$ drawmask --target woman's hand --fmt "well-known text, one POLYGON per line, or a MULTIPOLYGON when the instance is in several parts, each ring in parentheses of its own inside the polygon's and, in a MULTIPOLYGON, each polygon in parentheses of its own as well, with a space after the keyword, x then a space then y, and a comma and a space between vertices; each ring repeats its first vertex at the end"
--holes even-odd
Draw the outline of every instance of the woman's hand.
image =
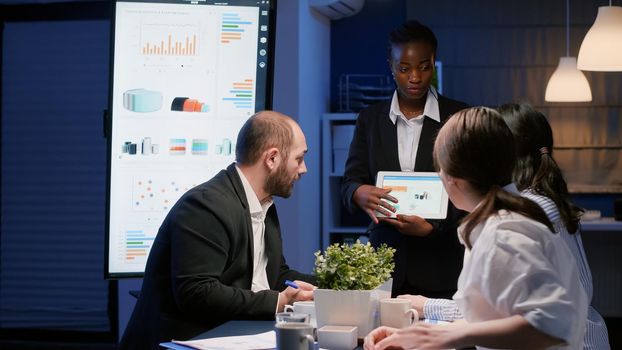
POLYGON ((353 195, 352 199, 356 205, 364 211, 376 224, 379 222, 374 211, 376 211, 388 217, 396 210, 389 202, 396 203, 399 201, 394 197, 389 195, 390 189, 383 189, 370 185, 362 185, 356 189, 353 195))
POLYGON ((419 322, 412 326, 394 331, 389 334, 381 332, 382 327, 371 332, 365 339, 365 350, 404 349, 416 349, 420 350, 457 348, 462 347, 461 341, 463 337, 462 331, 464 324, 435 325, 419 322), (367 339, 374 334, 375 338, 369 340, 369 348, 367 339), (384 333, 387 336, 381 337, 384 333), (379 331, 377 334, 373 333, 379 331))
POLYGON ((390 336, 395 333, 399 329, 382 326, 384 327, 379 327, 371 331, 364 339, 364 350, 372 350, 376 349, 375 345, 380 341, 390 336))
POLYGON ((433 230, 433 226, 429 222, 422 218, 418 216, 414 215, 406 215, 398 214, 395 219, 385 218, 378 218, 382 222, 388 224, 392 226, 401 233, 409 236, 424 237, 430 234, 433 230))
POLYGON ((428 299, 428 298, 421 295, 414 295, 407 294, 403 295, 398 295, 397 298, 410 300, 411 304, 411 307, 417 311, 420 317, 421 318, 425 318, 424 309, 425 304, 428 299))

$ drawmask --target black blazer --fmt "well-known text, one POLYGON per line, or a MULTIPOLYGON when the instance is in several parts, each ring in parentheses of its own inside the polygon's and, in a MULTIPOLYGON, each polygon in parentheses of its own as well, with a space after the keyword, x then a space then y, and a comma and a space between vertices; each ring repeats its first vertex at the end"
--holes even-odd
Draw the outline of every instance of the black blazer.
POLYGON ((265 220, 265 251, 269 261, 266 269, 270 290, 253 293, 251 289, 253 265, 253 235, 248 203, 242 183, 234 163, 210 180, 188 191, 172 208, 160 228, 148 258, 142 290, 120 345, 120 349, 157 349, 160 342, 174 340, 186 340, 229 320, 236 319, 274 319, 279 291, 285 289, 284 281, 297 279, 315 283, 315 278, 289 269, 282 254, 282 242, 275 204, 270 207, 265 220))
MULTIPOLYGON (((428 220, 435 228, 428 237, 410 237, 401 234, 391 226, 382 223, 378 225, 371 224, 369 228, 370 240, 374 247, 384 243, 397 249, 395 257, 396 266, 393 276, 393 294, 422 294, 432 297, 451 297, 457 288, 457 280, 462 266, 463 254, 463 247, 458 241, 456 232, 457 224, 464 212, 458 210, 450 203, 448 210, 448 217, 444 220, 428 220)), ((341 189, 341 193, 344 206, 352 212, 360 210, 352 200, 353 194, 358 187, 364 184, 375 185, 377 171, 401 171, 397 142, 397 127, 389 118, 391 99, 369 107, 360 112, 357 121, 354 135, 350 148, 341 189)), ((441 122, 439 123, 428 117, 424 119, 416 157, 415 171, 435 171, 432 154, 435 137, 442 124, 454 113, 469 106, 464 103, 446 98, 438 94, 438 100, 441 122)))

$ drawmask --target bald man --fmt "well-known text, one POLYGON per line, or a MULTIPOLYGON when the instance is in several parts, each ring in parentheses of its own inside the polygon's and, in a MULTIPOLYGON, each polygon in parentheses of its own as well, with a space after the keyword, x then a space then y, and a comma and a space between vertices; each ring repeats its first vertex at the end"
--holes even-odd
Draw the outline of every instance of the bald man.
POLYGON ((157 349, 159 342, 188 339, 227 321, 235 319, 274 319, 275 313, 283 310, 284 305, 295 301, 312 299, 314 277, 291 270, 287 265, 283 256, 280 229, 273 196, 290 197, 294 183, 307 171, 304 159, 307 147, 303 132, 294 120, 280 113, 266 111, 255 114, 247 121, 239 132, 236 149, 236 162, 208 181, 186 192, 168 214, 159 230, 148 259, 141 293, 120 345, 120 349, 157 349), (285 279, 296 280, 299 289, 285 288, 285 279))

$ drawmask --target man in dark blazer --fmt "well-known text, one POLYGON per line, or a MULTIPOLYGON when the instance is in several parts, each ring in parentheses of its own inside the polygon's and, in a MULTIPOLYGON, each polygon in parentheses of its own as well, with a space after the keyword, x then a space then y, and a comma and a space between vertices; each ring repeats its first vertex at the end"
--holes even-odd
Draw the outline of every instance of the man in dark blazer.
POLYGON ((236 162, 208 181, 188 191, 174 206, 161 225, 148 259, 142 290, 120 345, 120 349, 157 349, 159 342, 188 339, 232 319, 274 319, 275 313, 283 310, 284 305, 295 301, 312 299, 313 285, 302 281, 315 283, 314 277, 291 270, 287 265, 282 253, 282 242, 276 209, 271 196, 289 197, 294 184, 306 171, 304 156, 307 150, 306 142, 301 129, 290 117, 274 112, 260 112, 250 118, 241 129, 237 139, 236 162), (296 280, 299 289, 286 287, 285 279, 296 280))
POLYGON ((459 219, 465 214, 449 204, 448 217, 444 220, 426 220, 417 216, 400 216, 396 219, 376 218, 376 210, 388 216, 394 208, 383 200, 395 202, 389 191, 374 186, 378 171, 411 171, 426 172, 435 171, 432 154, 436 134, 444 122, 454 113, 468 106, 464 103, 441 96, 431 85, 433 75, 437 41, 430 29, 415 21, 409 21, 396 29, 390 36, 389 63, 397 88, 392 99, 369 107, 360 112, 351 144, 341 190, 344 206, 351 211, 361 210, 368 214, 373 221, 368 229, 373 247, 384 243, 396 248, 393 295, 418 294, 436 298, 451 298, 457 287, 457 279, 462 268, 463 248, 457 238, 456 230, 459 219))

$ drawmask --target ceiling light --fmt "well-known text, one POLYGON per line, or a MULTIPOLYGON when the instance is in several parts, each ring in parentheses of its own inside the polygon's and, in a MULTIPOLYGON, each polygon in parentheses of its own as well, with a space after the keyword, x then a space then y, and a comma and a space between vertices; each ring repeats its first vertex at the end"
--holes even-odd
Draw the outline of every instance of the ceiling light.
POLYGON ((545 101, 552 102, 588 102, 592 100, 591 90, 588 82, 583 72, 577 69, 577 58, 569 56, 569 0, 566 0, 566 57, 560 57, 559 64, 548 82, 545 93, 545 101))
POLYGON ((582 70, 595 71, 622 71, 622 7, 616 6, 611 6, 611 1, 609 6, 603 6, 598 8, 598 13, 595 22, 586 35, 580 47, 578 58, 578 68, 582 70))

